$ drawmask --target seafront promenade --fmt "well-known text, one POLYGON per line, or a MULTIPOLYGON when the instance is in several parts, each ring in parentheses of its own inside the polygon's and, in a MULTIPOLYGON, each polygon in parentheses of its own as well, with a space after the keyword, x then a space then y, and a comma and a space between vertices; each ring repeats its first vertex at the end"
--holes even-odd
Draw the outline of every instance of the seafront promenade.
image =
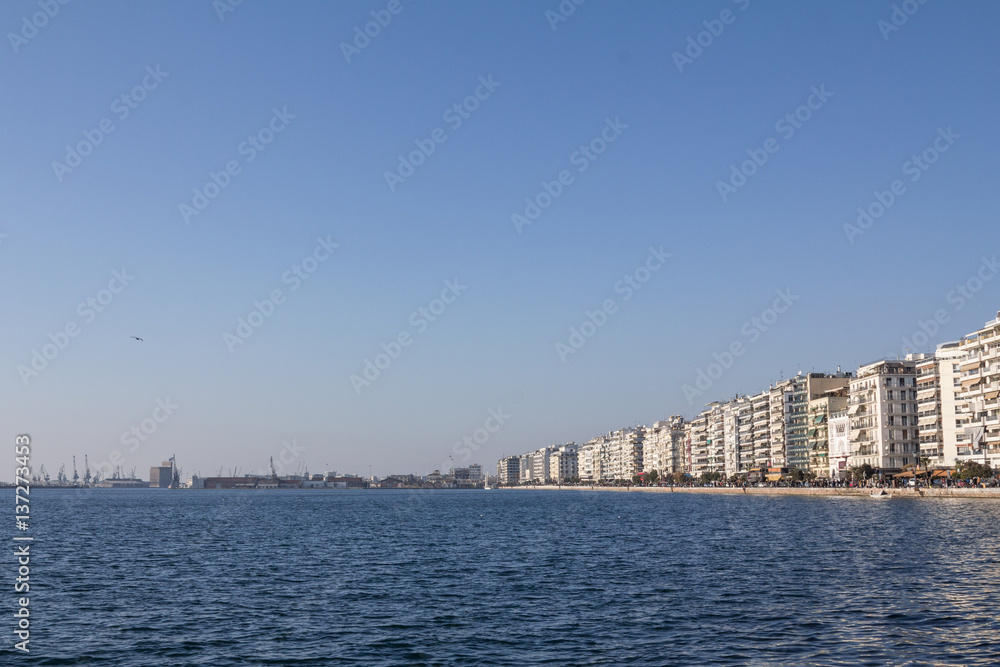
MULTIPOLYGON (((509 491, 532 490, 573 491, 643 492, 662 493, 693 493, 749 495, 846 496, 868 497, 872 489, 867 487, 823 488, 819 487, 719 487, 658 486, 654 487, 630 486, 632 487, 573 485, 567 486, 545 485, 529 486, 499 487, 499 490, 509 491)), ((981 488, 948 487, 950 488, 886 488, 893 497, 906 498, 993 498, 1000 499, 1000 487, 981 488)))

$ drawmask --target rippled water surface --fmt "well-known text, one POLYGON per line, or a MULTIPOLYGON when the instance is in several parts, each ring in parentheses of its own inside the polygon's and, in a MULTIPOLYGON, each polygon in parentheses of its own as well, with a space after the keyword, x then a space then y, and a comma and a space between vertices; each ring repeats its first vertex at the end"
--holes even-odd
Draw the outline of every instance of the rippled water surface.
MULTIPOLYGON (((31 657, 13 653, 10 638, 0 650, 0 664, 187 665, 447 665, 630 664, 963 665, 1000 663, 999 502, 990 500, 829 498, 539 491, 218 491, 96 490, 86 495, 60 490, 37 490, 32 494, 31 657)), ((12 586, 5 586, 7 609, 13 610, 12 586)), ((8 555, 7 578, 12 582, 16 565, 8 555)))

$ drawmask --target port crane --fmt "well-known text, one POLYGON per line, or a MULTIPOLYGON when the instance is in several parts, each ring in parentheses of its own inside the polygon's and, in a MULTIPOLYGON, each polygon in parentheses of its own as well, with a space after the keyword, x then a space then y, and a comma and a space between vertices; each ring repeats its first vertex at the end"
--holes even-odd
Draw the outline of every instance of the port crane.
POLYGON ((57 474, 57 482, 61 485, 66 485, 67 479, 65 472, 65 464, 62 464, 57 474))
POLYGON ((91 473, 89 468, 89 464, 88 455, 85 454, 85 471, 84 482, 85 486, 90 486, 91 480, 91 473))
POLYGON ((276 481, 278 480, 278 476, 273 461, 273 457, 274 456, 270 457, 270 467, 272 478, 276 481))
POLYGON ((73 455, 73 486, 77 486, 79 482, 79 476, 77 470, 76 464, 75 455, 73 455))
POLYGON ((172 455, 169 460, 172 465, 172 478, 170 488, 176 489, 180 488, 180 471, 178 467, 177 467, 175 455, 172 455))

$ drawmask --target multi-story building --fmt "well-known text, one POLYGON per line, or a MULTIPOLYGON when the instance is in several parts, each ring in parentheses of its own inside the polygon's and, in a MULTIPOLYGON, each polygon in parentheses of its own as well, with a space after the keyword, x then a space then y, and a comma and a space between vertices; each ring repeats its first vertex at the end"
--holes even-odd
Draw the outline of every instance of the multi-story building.
POLYGON ((532 455, 532 479, 538 483, 544 484, 551 479, 550 468, 550 455, 556 448, 552 446, 547 446, 536 450, 532 455))
POLYGON ((712 404, 708 416, 706 446, 708 457, 709 472, 725 472, 725 411, 727 404, 717 403, 712 404))
POLYGON ((929 466, 955 466, 960 416, 957 412, 956 396, 960 388, 960 363, 965 353, 958 341, 938 345, 935 353, 907 355, 916 361, 917 383, 917 399, 920 459, 929 466))
POLYGON ((606 439, 603 435, 589 441, 579 446, 577 455, 578 457, 578 475, 582 481, 593 483, 601 481, 602 477, 602 449, 606 444, 606 439))
POLYGON ((846 408, 835 412, 831 411, 828 416, 828 421, 827 425, 829 445, 828 458, 830 478, 842 480, 847 478, 848 470, 851 466, 850 417, 846 408))
POLYGON ((671 453, 670 423, 666 421, 657 421, 652 426, 647 428, 643 444, 643 473, 649 473, 653 471, 660 473, 669 472, 671 453))
POLYGON ((519 460, 519 478, 521 484, 527 484, 533 481, 534 458, 533 453, 521 454, 519 460))
POLYGON ((996 318, 977 331, 964 337, 959 346, 963 354, 959 369, 959 386, 956 396, 958 419, 961 430, 956 434, 957 456, 959 460, 975 460, 989 463, 992 467, 1000 464, 1000 385, 1000 311, 996 318))
POLYGON ((611 432, 607 436, 606 442, 601 450, 601 455, 602 481, 629 481, 643 470, 643 443, 645 432, 644 426, 626 428, 611 432))
POLYGON ((790 398, 785 395, 792 382, 791 380, 782 380, 771 387, 769 391, 770 405, 769 409, 770 421, 770 459, 772 467, 784 467, 786 463, 786 444, 785 440, 786 428, 790 406, 790 398))
POLYGON ((683 417, 672 416, 667 420, 661 420, 646 429, 643 444, 643 473, 655 471, 660 475, 684 471, 683 466, 683 444, 684 440, 683 417))
POLYGON ((831 473, 829 423, 831 415, 846 411, 848 404, 848 386, 836 389, 831 389, 824 394, 809 400, 807 438, 807 444, 809 452, 809 471, 820 478, 829 478, 831 473))
POLYGON ((770 460, 770 388, 755 395, 749 399, 752 411, 751 418, 751 435, 753 451, 753 467, 760 468, 768 467, 770 460))
POLYGON ((919 439, 917 422, 916 360, 886 360, 872 363, 861 367, 856 378, 851 380, 849 408, 852 452, 852 465, 866 464, 884 471, 893 471, 918 462, 919 452, 919 439))
POLYGON ((498 483, 505 485, 517 485, 520 481, 520 456, 508 456, 503 458, 498 462, 497 473, 498 483))
POLYGON ((696 477, 706 472, 710 472, 708 448, 708 419, 711 409, 706 409, 695 418, 685 424, 687 456, 687 473, 696 477))
POLYGON ((578 476, 578 446, 571 442, 564 445, 553 447, 549 457, 549 469, 550 481, 554 481, 558 483, 574 481, 578 476))

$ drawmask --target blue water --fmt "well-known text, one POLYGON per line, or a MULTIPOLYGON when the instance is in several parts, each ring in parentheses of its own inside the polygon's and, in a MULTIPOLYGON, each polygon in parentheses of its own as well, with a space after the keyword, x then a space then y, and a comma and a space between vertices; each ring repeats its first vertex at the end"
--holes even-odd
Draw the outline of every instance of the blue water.
MULTIPOLYGON (((13 653, 13 622, 8 619, 0 664, 83 665, 641 665, 742 664, 849 665, 1000 664, 1000 568, 997 536, 1000 502, 990 500, 829 498, 546 491, 212 491, 98 490, 82 495, 75 491, 35 490, 32 499, 31 656, 13 653)), ((8 556, 5 577, 12 582, 16 567, 8 556)), ((12 583, 2 603, 13 611, 12 583)))

